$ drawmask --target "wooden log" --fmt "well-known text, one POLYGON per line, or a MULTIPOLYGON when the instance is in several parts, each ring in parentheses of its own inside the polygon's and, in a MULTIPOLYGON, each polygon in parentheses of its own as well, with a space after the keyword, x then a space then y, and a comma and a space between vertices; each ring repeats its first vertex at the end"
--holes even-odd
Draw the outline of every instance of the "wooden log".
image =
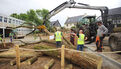
MULTIPOLYGON (((10 49, 11 50, 5 51, 5 52, 1 52, 0 55, 1 58, 13 58, 16 57, 16 53, 14 49, 10 49)), ((33 51, 20 51, 21 53, 20 53, 20 57, 33 57, 33 56, 37 56, 38 55, 36 52, 33 51), (31 54, 30 53, 31 53, 31 54)), ((40 55, 40 54, 39 54, 40 55)))
MULTIPOLYGON (((22 57, 21 59, 20 57, 20 62, 22 62, 30 58, 31 57, 22 57)), ((16 59, 15 59, 11 61, 10 60, 10 65, 15 65, 16 63, 16 59)))
POLYGON ((27 60, 27 63, 30 65, 34 63, 38 58, 39 57, 35 56, 27 60))
POLYGON ((64 69, 65 65, 65 48, 64 50, 65 46, 63 45, 62 44, 61 51, 61 69, 64 69))
POLYGON ((68 64, 65 69, 73 69, 73 65, 72 64, 68 64))
POLYGON ((20 53, 19 46, 17 45, 15 46, 16 56, 16 61, 17 69, 20 69, 20 53))
POLYGON ((75 48, 75 47, 71 42, 66 39, 64 35, 62 35, 64 41, 67 43, 70 48, 75 48))
POLYGON ((48 61, 48 63, 44 65, 44 69, 49 69, 53 66, 54 62, 54 59, 50 59, 52 60, 48 61))
MULTIPOLYGON (((73 51, 72 49, 70 50, 65 50, 65 59, 72 62, 72 63, 77 65, 81 67, 84 67, 86 69, 100 69, 102 65, 102 58, 96 54, 92 53, 87 53, 79 52, 75 52, 76 50, 73 51)), ((47 52, 41 52, 46 55, 50 56, 54 57, 52 56, 59 58, 61 57, 57 57, 61 55, 60 52, 61 51, 49 51, 47 52)), ((42 47, 39 49, 50 49, 50 46, 41 46, 43 45, 39 46, 42 47)), ((52 50, 52 47, 51 48, 52 50)))

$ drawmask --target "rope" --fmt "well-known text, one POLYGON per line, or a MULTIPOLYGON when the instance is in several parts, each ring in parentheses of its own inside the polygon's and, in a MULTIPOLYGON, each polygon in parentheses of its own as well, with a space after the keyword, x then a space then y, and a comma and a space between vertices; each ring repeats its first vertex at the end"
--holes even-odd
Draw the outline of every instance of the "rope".
POLYGON ((10 49, 1 49, 0 51, 8 51, 10 49))
POLYGON ((22 48, 18 48, 22 50, 34 51, 38 52, 41 51, 56 51, 62 49, 60 48, 54 49, 50 49, 40 50, 30 49, 22 48))
MULTIPOLYGON (((106 53, 104 54, 109 53, 111 54, 112 53, 121 53, 121 51, 108 52, 90 52, 92 51, 88 52, 80 51, 72 49, 65 48, 65 50, 76 52, 83 53, 95 53, 99 54, 104 53, 102 54, 106 53)), ((56 51, 61 49, 62 48, 52 49, 45 49, 41 50, 29 49, 24 48, 19 48, 19 49, 24 50, 28 51, 26 50, 31 51, 37 51, 35 52, 44 51, 56 51)), ((7 51, 11 49, 9 49, 1 49, 0 51, 7 51)))
POLYGON ((117 51, 109 52, 90 52, 92 51, 88 52, 80 51, 71 49, 65 48, 65 50, 76 52, 83 53, 101 53, 99 54, 104 53, 121 53, 121 51, 117 51))

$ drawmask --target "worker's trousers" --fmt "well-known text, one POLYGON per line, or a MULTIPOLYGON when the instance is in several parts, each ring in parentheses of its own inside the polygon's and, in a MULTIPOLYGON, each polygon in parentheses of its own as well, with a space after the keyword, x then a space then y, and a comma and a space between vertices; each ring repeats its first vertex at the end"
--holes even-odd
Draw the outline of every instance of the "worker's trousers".
POLYGON ((13 38, 11 35, 10 38, 11 43, 13 38))
POLYGON ((84 45, 77 45, 77 50, 83 51, 84 45))
POLYGON ((59 48, 60 48, 62 44, 61 45, 61 41, 56 41, 56 47, 59 48))
POLYGON ((103 41, 104 37, 100 37, 100 41, 97 41, 96 43, 97 51, 103 52, 102 51, 103 45, 103 41))

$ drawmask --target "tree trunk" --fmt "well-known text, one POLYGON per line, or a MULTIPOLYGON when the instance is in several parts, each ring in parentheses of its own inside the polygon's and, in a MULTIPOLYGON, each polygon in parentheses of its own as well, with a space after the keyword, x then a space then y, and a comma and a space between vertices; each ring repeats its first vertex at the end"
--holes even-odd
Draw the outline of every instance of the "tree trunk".
MULTIPOLYGON (((28 59, 29 58, 31 57, 22 57, 21 59, 20 57, 20 62, 22 62, 28 59)), ((15 65, 16 63, 16 59, 15 59, 11 61, 10 60, 10 65, 15 65)))
MULTIPOLYGON (((80 52, 75 52, 76 50, 75 51, 65 50, 65 59, 72 62, 73 63, 80 66, 81 67, 83 67, 87 69, 101 69, 102 62, 102 58, 99 56, 93 53, 84 53, 82 52, 78 53, 80 52)), ((46 51, 42 52, 42 53, 49 56, 60 58, 61 54, 60 56, 60 50, 58 51, 50 51, 46 52, 48 51, 44 52, 46 51)), ((40 46, 40 49, 50 49, 50 46, 40 46)))
POLYGON ((49 69, 53 66, 54 62, 54 59, 51 59, 48 63, 44 65, 44 69, 49 69))
MULTIPOLYGON (((0 53, 0 57, 2 58, 3 57, 8 58, 12 58, 16 57, 16 53, 14 49, 10 49, 10 50, 0 53)), ((33 51, 21 51, 20 49, 20 57, 29 57, 36 56, 41 54, 43 53, 39 53, 39 54, 33 51), (31 54, 30 55, 30 53, 31 53, 31 54)))
POLYGON ((65 69, 73 69, 73 65, 72 64, 68 64, 70 65, 67 65, 65 69))
POLYGON ((34 63, 38 58, 39 57, 35 56, 27 60, 27 62, 29 65, 34 63))

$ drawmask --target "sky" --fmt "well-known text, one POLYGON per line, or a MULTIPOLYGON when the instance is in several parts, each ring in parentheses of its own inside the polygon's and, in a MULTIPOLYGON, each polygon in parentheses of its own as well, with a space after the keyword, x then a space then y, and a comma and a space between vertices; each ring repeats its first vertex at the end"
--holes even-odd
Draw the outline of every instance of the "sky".
MULTIPOLYGON (((5 15, 9 15, 8 16, 12 13, 19 13, 17 14, 22 13, 24 13, 29 10, 32 9, 36 9, 34 10, 38 9, 42 9, 44 8, 49 10, 50 11, 59 5, 66 1, 70 1, 68 0, 0 0, 0 13, 5 15)), ((65 22, 68 17, 76 16, 85 14, 90 15, 95 15, 99 16, 100 15, 100 11, 93 10, 81 9, 71 9, 67 8, 63 10, 51 18, 50 21, 60 20, 59 21, 62 26, 63 26, 65 22)), ((121 7, 121 0, 75 0, 76 2, 88 4, 92 6, 106 6, 110 9, 118 7, 121 7)))

